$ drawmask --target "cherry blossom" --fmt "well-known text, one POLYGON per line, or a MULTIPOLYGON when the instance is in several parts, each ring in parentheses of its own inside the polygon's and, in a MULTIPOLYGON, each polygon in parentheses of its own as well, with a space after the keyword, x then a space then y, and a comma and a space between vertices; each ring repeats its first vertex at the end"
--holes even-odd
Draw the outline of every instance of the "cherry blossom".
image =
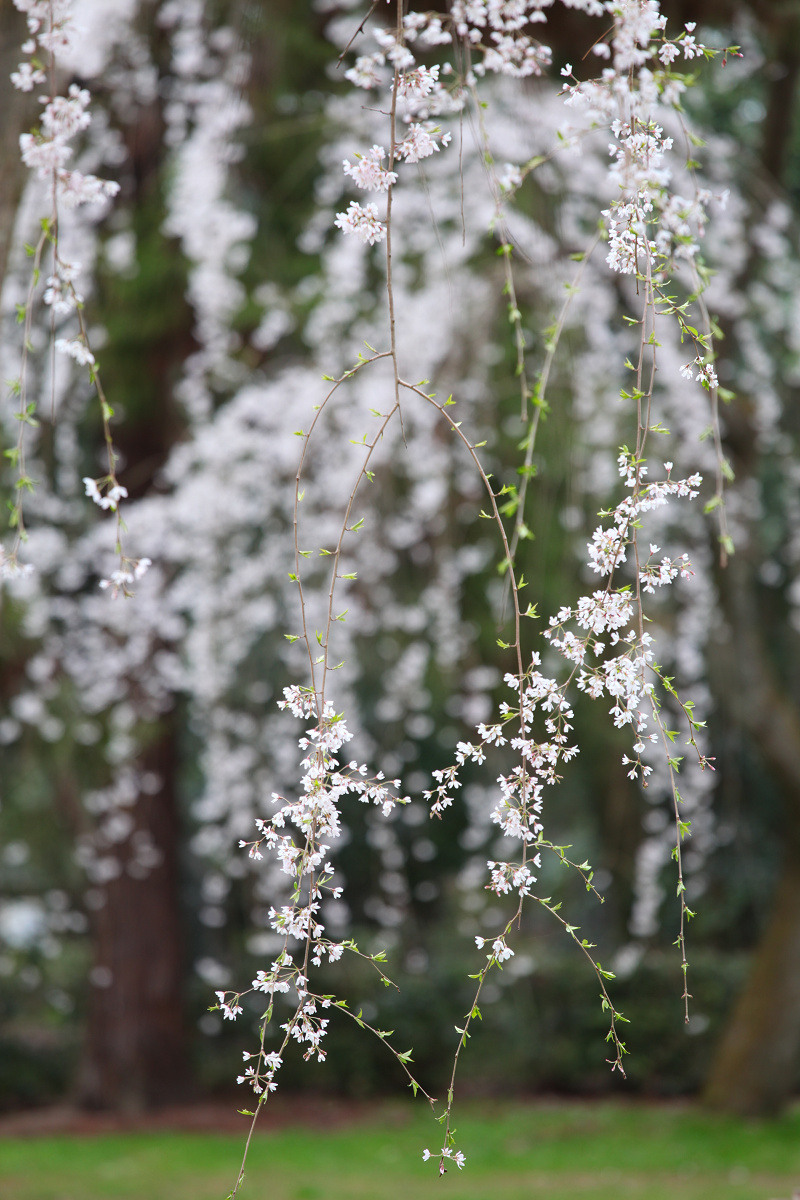
POLYGON ((343 160, 344 172, 361 188, 368 191, 387 191, 390 186, 396 182, 397 174, 384 168, 382 164, 386 156, 386 152, 382 146, 374 145, 366 155, 356 155, 357 161, 354 165, 347 160, 343 160))
POLYGON ((363 207, 355 201, 351 201, 346 212, 341 212, 337 214, 334 224, 346 234, 352 234, 365 244, 373 245, 383 241, 386 236, 386 225, 379 220, 377 205, 369 204, 363 207))

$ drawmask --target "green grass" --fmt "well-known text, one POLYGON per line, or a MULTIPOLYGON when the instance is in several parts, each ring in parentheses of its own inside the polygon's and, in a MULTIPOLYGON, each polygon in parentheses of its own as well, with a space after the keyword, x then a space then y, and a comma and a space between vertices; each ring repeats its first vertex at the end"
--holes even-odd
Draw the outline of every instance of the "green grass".
MULTIPOLYGON (((787 1200, 800 1184, 800 1110, 774 1123, 747 1123, 711 1116, 685 1107, 642 1104, 509 1104, 462 1105, 457 1124, 457 1141, 468 1157, 463 1173, 453 1169, 440 1181, 434 1164, 420 1161, 423 1147, 435 1148, 440 1129, 420 1106, 377 1105, 371 1118, 335 1129, 287 1127, 255 1135, 241 1200, 445 1200, 719 1200, 787 1200)), ((167 1132, 64 1137, 11 1138, 0 1140, 0 1200, 225 1200, 234 1180, 244 1138, 233 1135, 167 1132)))

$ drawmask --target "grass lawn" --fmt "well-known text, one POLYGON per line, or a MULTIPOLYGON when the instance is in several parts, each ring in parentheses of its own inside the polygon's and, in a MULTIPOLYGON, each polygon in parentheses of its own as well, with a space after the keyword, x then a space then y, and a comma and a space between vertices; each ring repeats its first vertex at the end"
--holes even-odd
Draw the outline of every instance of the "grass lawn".
MULTIPOLYGON (((457 1125, 457 1142, 468 1158, 463 1173, 453 1169, 440 1181, 434 1164, 421 1162, 422 1149, 436 1146, 439 1129, 419 1102, 415 1105, 377 1104, 370 1117, 336 1128, 285 1126, 269 1131, 267 1118, 252 1147, 241 1200, 445 1200, 736 1200, 788 1200, 800 1185, 800 1110, 774 1123, 744 1123, 676 1106, 599 1103, 462 1104, 457 1125)), ((180 1132, 0 1138, 0 1200, 225 1200, 234 1181, 244 1136, 180 1132)))

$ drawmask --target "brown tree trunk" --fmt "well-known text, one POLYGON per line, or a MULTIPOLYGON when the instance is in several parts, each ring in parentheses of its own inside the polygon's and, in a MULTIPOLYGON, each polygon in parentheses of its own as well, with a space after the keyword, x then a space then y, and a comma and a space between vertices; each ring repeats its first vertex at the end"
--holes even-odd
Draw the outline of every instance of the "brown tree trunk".
POLYGON ((798 1056, 800 1049, 800 863, 795 852, 787 856, 777 888, 769 921, 753 961, 749 976, 718 1050, 705 1090, 704 1101, 712 1108, 745 1116, 773 1116, 778 1114, 791 1095, 796 1080, 798 1056))
POLYGON ((185 1099, 189 1088, 183 1000, 184 955, 178 896, 178 870, 177 853, 179 824, 174 786, 174 739, 170 730, 152 743, 142 755, 141 768, 158 776, 164 782, 159 792, 139 796, 131 812, 137 826, 117 853, 122 873, 102 887, 103 904, 94 914, 94 960, 85 1047, 77 1084, 77 1101, 85 1107, 137 1111, 185 1099))
POLYGON ((769 773, 780 790, 784 811, 782 831, 785 857, 768 918, 745 985, 717 1051, 704 1092, 705 1103, 716 1109, 748 1116, 774 1116, 789 1101, 796 1081, 800 1051, 800 713, 779 682, 761 632, 762 625, 754 591, 754 568, 745 548, 732 559, 723 591, 726 614, 731 625, 739 675, 732 694, 737 696, 739 722, 750 735, 769 773))
POLYGON ((0 229, 0 287, 4 278, 13 235, 15 216, 28 171, 20 159, 19 137, 26 127, 35 123, 38 110, 30 94, 22 93, 12 86, 9 75, 24 58, 19 47, 28 35, 25 19, 10 0, 0 0, 0 112, 2 116, 0 123, 0 229))
MULTIPOLYGON (((142 776, 152 773, 163 782, 159 790, 139 795, 129 811, 136 825, 123 844, 110 847, 122 870, 99 889, 105 902, 92 913, 93 961, 85 1038, 75 1097, 85 1107, 139 1111, 187 1099, 191 1091, 183 992, 186 969, 179 880, 180 823, 176 779, 176 718, 173 714, 145 733, 136 765, 142 776)), ((156 238, 145 219, 138 230, 136 216, 147 210, 149 222, 160 221, 162 178, 165 157, 161 101, 136 108, 120 127, 129 154, 123 169, 123 189, 128 195, 137 236, 154 239, 138 245, 149 258, 142 266, 163 316, 161 337, 137 338, 135 332, 107 353, 106 384, 112 396, 122 388, 127 415, 114 437, 126 463, 120 477, 133 499, 146 494, 183 427, 171 389, 184 357, 195 347, 191 337, 191 312, 180 294, 184 281, 180 273, 169 275, 174 249, 165 245, 157 247, 161 276, 153 265, 156 238)), ((100 278, 99 300, 115 313, 132 298, 114 281, 100 278)), ((154 44, 154 6, 142 7, 140 32, 154 44)), ((129 315, 135 328, 136 311, 129 315)))
MULTIPOLYGON (((737 677, 730 679, 738 723, 751 737, 757 752, 780 792, 783 808, 784 860, 770 911, 745 985, 713 1061, 704 1094, 705 1103, 716 1109, 748 1116, 774 1116, 788 1101, 795 1085, 800 1055, 800 712, 780 681, 763 634, 767 626, 757 604, 755 580, 758 554, 752 541, 750 547, 739 546, 720 588, 736 655, 737 677)), ((774 5, 765 0, 747 0, 768 46, 769 77, 767 117, 762 125, 762 163, 771 178, 782 184, 797 115, 796 102, 800 56, 800 10, 796 4, 774 5)), ((757 437, 746 402, 739 401, 726 413, 727 439, 739 479, 757 474, 757 437)), ((753 250, 743 273, 742 285, 750 278, 755 254, 753 250)))

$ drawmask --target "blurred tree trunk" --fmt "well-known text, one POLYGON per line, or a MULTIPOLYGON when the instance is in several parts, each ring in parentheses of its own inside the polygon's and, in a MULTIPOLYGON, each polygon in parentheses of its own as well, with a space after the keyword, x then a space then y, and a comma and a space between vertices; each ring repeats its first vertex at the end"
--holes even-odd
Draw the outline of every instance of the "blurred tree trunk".
POLYGON ((141 755, 140 769, 158 777, 163 786, 154 794, 140 794, 131 812, 137 826, 117 853, 122 872, 103 887, 104 903, 93 915, 94 953, 86 1040, 78 1078, 77 1099, 85 1107, 136 1111, 185 1099, 191 1082, 187 1063, 183 997, 184 957, 179 903, 178 850, 179 823, 175 791, 175 740, 171 721, 141 755))
POLYGON ((779 685, 760 631, 759 615, 754 592, 754 565, 745 555, 736 554, 727 573, 727 607, 739 668, 740 702, 738 719, 754 740, 765 765, 779 788, 783 806, 784 858, 771 909, 745 985, 717 1051, 705 1089, 704 1099, 710 1107, 742 1115, 765 1116, 777 1114, 792 1095, 800 1052, 800 715, 795 704, 779 685))
MULTIPOLYGON (((765 622, 757 601, 756 578, 760 557, 754 528, 749 548, 739 546, 719 586, 736 657, 734 692, 738 725, 752 738, 756 750, 779 790, 783 807, 783 860, 770 911, 746 981, 714 1059, 704 1093, 705 1102, 715 1109, 750 1116, 776 1115, 792 1096, 800 1055, 800 710, 780 681, 765 639, 765 622)), ((769 83, 761 153, 767 191, 780 194, 797 120, 797 89, 800 64, 800 6, 794 3, 770 5, 760 0, 748 0, 765 44, 769 83)), ((724 414, 738 479, 758 474, 758 437, 744 398, 724 414)), ((745 287, 753 265, 749 260, 741 282, 745 287)))
MULTIPOLYGON (((180 904, 179 848, 181 832, 178 788, 177 715, 170 712, 156 725, 143 725, 135 769, 140 777, 157 777, 160 788, 139 794, 129 812, 136 824, 126 839, 109 850, 120 864, 120 875, 96 888, 103 905, 90 914, 93 946, 88 1015, 75 1099, 85 1107, 138 1111, 187 1099, 191 1089, 184 1002, 184 917, 180 904)), ((158 474, 186 424, 171 391, 187 355, 197 348, 192 335, 192 312, 185 299, 186 275, 178 245, 163 238, 165 153, 161 99, 133 109, 120 125, 127 152, 121 178, 125 198, 137 244, 138 271, 131 280, 98 272, 93 301, 112 334, 104 357, 104 378, 109 395, 125 410, 126 420, 115 429, 115 442, 122 455, 121 481, 135 500, 158 486, 158 474), (153 315, 158 313, 158 334, 153 333, 153 315)), ((140 26, 156 57, 167 54, 154 25, 154 14, 144 9, 140 26)), ((152 655, 164 648, 153 644, 152 655)))
POLYGON ((30 95, 13 88, 9 76, 22 57, 20 46, 27 34, 26 21, 10 0, 0 0, 0 110, 2 117, 0 124, 0 231, 0 288, 4 278, 15 225, 15 215, 26 179, 27 169, 21 161, 19 149, 19 137, 26 127, 34 122, 36 111, 30 95))
POLYGON ((775 895, 769 921, 756 953, 746 985, 739 998, 713 1063, 704 1094, 705 1104, 715 1109, 740 1115, 761 1117, 777 1115, 791 1098, 797 1073, 798 1050, 800 1046, 800 867, 795 855, 787 855, 775 895))

